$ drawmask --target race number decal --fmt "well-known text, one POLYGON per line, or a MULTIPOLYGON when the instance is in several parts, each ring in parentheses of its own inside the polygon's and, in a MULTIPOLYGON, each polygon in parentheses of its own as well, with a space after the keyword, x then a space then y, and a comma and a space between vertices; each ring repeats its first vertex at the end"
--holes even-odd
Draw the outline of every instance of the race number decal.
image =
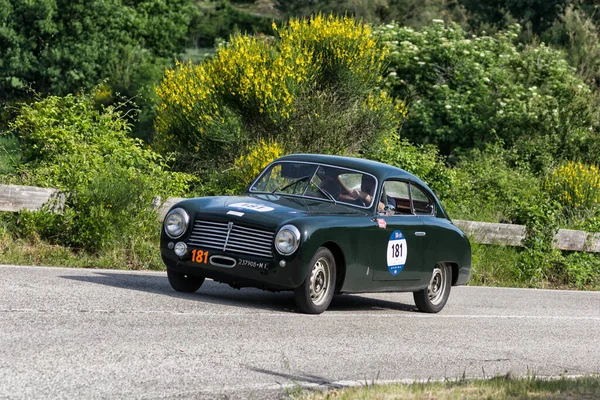
POLYGON ((233 203, 235 204, 230 204, 229 207, 234 208, 250 210, 261 212, 267 212, 272 211, 275 209, 274 208, 266 206, 260 204, 248 203, 233 203))
POLYGON ((388 269, 392 275, 396 276, 401 272, 406 262, 407 254, 407 241, 402 232, 395 230, 391 235, 388 242, 387 251, 387 261, 388 269))

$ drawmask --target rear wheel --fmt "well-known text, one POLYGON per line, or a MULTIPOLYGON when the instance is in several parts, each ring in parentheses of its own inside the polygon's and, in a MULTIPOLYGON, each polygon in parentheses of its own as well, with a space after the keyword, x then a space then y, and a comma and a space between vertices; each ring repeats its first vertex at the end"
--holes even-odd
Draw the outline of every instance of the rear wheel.
POLYGON ((336 268, 334 256, 327 248, 321 246, 317 251, 311 261, 309 271, 305 280, 294 292, 296 304, 302 312, 310 314, 319 314, 325 311, 330 304, 334 294, 336 278, 336 268))
POLYGON ((415 303, 419 311, 429 313, 436 313, 442 310, 448 299, 451 288, 452 274, 451 267, 447 265, 438 265, 434 269, 428 287, 420 291, 414 292, 413 295, 415 303))
POLYGON ((204 282, 205 278, 181 273, 167 268, 167 274, 169 282, 173 289, 179 292, 192 293, 198 290, 204 282))

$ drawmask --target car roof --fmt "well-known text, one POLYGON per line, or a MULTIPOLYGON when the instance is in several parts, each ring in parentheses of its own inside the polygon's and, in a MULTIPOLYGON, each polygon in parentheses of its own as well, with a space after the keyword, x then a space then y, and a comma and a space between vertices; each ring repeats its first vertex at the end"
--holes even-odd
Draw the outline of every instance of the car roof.
POLYGON ((298 161, 332 165, 362 171, 374 175, 378 180, 383 181, 390 178, 396 178, 405 179, 419 183, 427 188, 427 185, 414 175, 402 169, 390 165, 375 161, 366 159, 351 157, 331 155, 313 154, 293 154, 281 157, 277 161, 298 161))

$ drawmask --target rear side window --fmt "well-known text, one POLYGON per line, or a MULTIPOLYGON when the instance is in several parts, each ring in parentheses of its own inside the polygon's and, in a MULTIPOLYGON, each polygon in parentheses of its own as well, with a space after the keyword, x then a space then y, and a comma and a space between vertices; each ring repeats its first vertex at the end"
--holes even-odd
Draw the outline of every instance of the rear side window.
POLYGON ((425 194, 423 190, 416 186, 411 184, 411 192, 414 210, 416 215, 429 215, 433 214, 434 210, 434 206, 432 201, 429 196, 425 194))
POLYGON ((409 186, 407 182, 397 181, 386 181, 382 193, 382 201, 384 204, 393 206, 393 214, 400 215, 411 215, 412 213, 410 203, 409 186))

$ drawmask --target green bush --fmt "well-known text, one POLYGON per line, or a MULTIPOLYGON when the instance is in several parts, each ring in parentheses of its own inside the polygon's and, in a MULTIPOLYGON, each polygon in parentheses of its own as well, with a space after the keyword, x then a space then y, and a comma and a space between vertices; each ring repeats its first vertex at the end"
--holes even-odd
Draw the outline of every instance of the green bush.
POLYGON ((272 17, 262 16, 233 7, 229 1, 220 0, 218 1, 198 1, 198 12, 194 16, 190 24, 190 33, 195 47, 211 47, 215 45, 215 41, 220 38, 227 38, 236 31, 244 33, 253 34, 261 33, 268 34, 272 34, 272 17))
POLYGON ((20 159, 20 151, 17 139, 13 136, 0 136, 0 182, 7 181, 9 179, 7 175, 14 173, 15 168, 18 163, 20 159))
POLYGON ((407 139, 402 139, 397 135, 388 135, 375 142, 364 155, 368 158, 401 168, 416 175, 431 187, 442 200, 448 197, 456 184, 454 171, 447 167, 436 146, 432 145, 422 145, 416 146, 409 143, 407 139))
POLYGON ((475 149, 458 157, 453 171, 454 175, 453 185, 444 204, 450 215, 456 218, 482 221, 512 223, 524 223, 524 219, 521 214, 522 209, 531 205, 550 200, 543 189, 541 179, 529 171, 526 166, 516 164, 514 150, 505 150, 502 143, 488 144, 483 150, 475 149))
POLYGON ((566 58, 572 66, 576 68, 577 72, 582 79, 586 82, 597 86, 600 85, 600 33, 592 17, 577 7, 570 5, 566 10, 564 14, 560 17, 560 21, 556 21, 546 35, 550 43, 559 46, 565 50, 566 58))
POLYGON ((419 27, 430 23, 432 19, 437 18, 449 19, 456 22, 464 21, 466 17, 464 8, 459 6, 456 1, 438 0, 332 0, 309 1, 302 0, 288 0, 278 2, 277 8, 287 16, 307 16, 320 12, 326 14, 330 13, 340 16, 348 15, 363 21, 374 24, 386 23, 395 21, 404 26, 419 27))
POLYGON ((65 197, 64 209, 59 214, 52 214, 50 208, 41 213, 22 212, 18 217, 18 231, 27 235, 32 231, 37 232, 42 238, 54 243, 95 251, 131 241, 132 237, 154 235, 156 228, 156 211, 149 209, 154 196, 182 195, 191 178, 183 174, 169 172, 164 159, 159 155, 143 147, 141 142, 128 136, 130 126, 118 109, 112 106, 98 112, 90 95, 72 96, 63 97, 52 96, 22 107, 19 115, 10 125, 12 133, 18 136, 23 154, 19 172, 24 183, 39 186, 59 188, 65 197))
POLYGON ((478 0, 458 0, 459 3, 464 6, 470 14, 469 22, 471 26, 476 27, 483 25, 493 25, 502 27, 506 26, 507 20, 516 19, 520 22, 530 24, 534 33, 539 35, 555 21, 570 2, 569 0, 489 0, 484 1, 478 0))
POLYGON ((500 32, 493 36, 469 36, 456 24, 447 27, 442 23, 434 23, 421 31, 390 25, 379 27, 376 33, 387 45, 390 50, 389 73, 386 80, 394 96, 409 100, 409 117, 403 126, 403 134, 414 143, 433 143, 438 145, 442 154, 454 154, 460 149, 480 148, 501 138, 507 148, 518 146, 520 157, 542 172, 552 160, 577 157, 589 160, 597 159, 597 153, 592 148, 598 141, 597 129, 599 125, 596 96, 565 61, 561 52, 542 44, 538 46, 526 46, 514 44, 520 29, 514 26, 508 31, 500 32))

